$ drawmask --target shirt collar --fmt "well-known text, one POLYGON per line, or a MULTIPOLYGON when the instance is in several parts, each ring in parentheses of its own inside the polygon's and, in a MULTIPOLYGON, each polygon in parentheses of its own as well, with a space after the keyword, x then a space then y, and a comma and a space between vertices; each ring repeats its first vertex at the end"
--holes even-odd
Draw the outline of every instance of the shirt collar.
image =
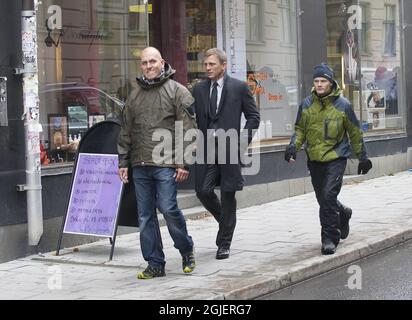
MULTIPOLYGON (((224 77, 222 77, 216 81, 217 83, 220 88, 222 88, 224 83, 224 77)), ((212 87, 215 82, 215 81, 214 81, 212 81, 211 84, 212 87)))

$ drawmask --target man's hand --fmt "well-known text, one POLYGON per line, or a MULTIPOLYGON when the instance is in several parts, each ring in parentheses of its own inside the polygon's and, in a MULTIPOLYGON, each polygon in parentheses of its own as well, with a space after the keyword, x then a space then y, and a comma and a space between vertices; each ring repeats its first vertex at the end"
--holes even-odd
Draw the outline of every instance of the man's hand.
POLYGON ((285 158, 284 156, 285 161, 290 163, 295 161, 296 159, 296 147, 294 145, 290 145, 286 148, 285 153, 285 158))
POLYGON ((128 168, 119 168, 118 174, 119 174, 120 179, 123 183, 127 183, 129 182, 128 179, 128 168))
POLYGON ((183 168, 177 168, 176 171, 175 175, 174 175, 176 183, 177 182, 181 182, 185 181, 188 177, 190 172, 183 168))
POLYGON ((372 167, 372 163, 369 159, 365 159, 367 160, 360 161, 358 165, 358 174, 363 174, 363 175, 368 173, 368 172, 372 167))

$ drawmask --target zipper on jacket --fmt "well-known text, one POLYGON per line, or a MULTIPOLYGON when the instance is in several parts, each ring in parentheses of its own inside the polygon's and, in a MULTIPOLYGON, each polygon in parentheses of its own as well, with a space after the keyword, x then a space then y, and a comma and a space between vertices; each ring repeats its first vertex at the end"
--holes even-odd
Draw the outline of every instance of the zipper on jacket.
POLYGON ((324 122, 324 135, 325 139, 330 139, 329 135, 328 134, 329 119, 325 119, 324 122))

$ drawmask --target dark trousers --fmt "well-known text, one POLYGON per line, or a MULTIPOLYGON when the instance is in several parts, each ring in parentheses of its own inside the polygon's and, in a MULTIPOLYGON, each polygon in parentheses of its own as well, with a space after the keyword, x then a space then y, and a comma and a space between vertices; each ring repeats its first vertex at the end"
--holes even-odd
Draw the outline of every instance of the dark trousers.
POLYGON ((343 180, 343 177, 347 162, 347 159, 338 159, 333 161, 325 163, 309 161, 308 166, 310 171, 312 183, 315 191, 316 197, 320 207, 319 212, 320 221, 322 229, 321 232, 321 237, 322 243, 327 239, 332 241, 336 246, 339 242, 340 238, 340 233, 339 210, 344 206, 338 202, 337 197, 340 192, 343 180))
POLYGON ((214 217, 219 224, 219 230, 216 239, 216 246, 229 249, 231 244, 236 224, 236 212, 237 204, 235 196, 235 192, 227 192, 221 191, 221 202, 215 193, 214 189, 220 181, 220 176, 219 165, 213 164, 207 166, 207 170, 201 191, 197 192, 197 196, 203 205, 214 217))

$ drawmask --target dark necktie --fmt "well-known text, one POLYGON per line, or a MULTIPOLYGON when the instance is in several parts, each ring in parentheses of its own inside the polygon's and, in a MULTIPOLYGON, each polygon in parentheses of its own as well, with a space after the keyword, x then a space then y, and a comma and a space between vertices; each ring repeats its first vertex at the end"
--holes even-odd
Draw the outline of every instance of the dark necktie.
POLYGON ((214 82, 212 90, 212 92, 210 100, 210 111, 213 119, 214 118, 215 118, 217 111, 217 82, 214 82))

